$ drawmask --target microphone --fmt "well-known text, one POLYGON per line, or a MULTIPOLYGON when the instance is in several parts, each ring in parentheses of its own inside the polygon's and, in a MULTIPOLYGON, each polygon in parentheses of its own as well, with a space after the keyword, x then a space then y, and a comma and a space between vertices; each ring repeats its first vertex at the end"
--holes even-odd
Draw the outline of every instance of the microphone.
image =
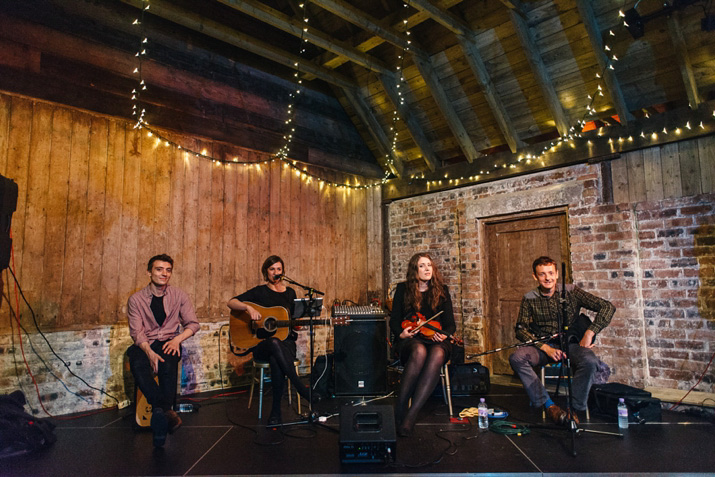
POLYGON ((279 281, 282 280, 283 280, 284 276, 283 274, 280 274, 275 276, 275 279, 279 281))
POLYGON ((288 277, 284 274, 282 274, 277 277, 281 280, 282 280, 286 281, 292 284, 297 284, 295 281, 288 277))

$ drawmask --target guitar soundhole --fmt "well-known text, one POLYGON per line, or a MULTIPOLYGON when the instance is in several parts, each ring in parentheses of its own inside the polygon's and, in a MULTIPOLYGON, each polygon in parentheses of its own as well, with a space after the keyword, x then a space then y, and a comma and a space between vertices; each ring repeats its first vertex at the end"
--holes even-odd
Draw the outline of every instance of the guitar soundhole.
POLYGON ((276 322, 277 321, 275 317, 267 317, 264 321, 264 329, 269 332, 273 332, 277 329, 276 322))

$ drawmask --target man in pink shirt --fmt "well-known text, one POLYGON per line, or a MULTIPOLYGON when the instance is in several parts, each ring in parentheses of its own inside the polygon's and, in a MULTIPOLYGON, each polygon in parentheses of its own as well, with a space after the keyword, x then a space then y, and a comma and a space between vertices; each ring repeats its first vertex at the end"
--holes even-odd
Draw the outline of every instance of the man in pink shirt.
POLYGON ((181 424, 181 419, 172 408, 175 398, 178 375, 178 364, 181 358, 181 343, 196 333, 200 327, 193 307, 187 294, 180 289, 168 285, 173 269, 173 259, 164 253, 151 258, 148 263, 149 285, 129 297, 127 310, 130 334, 135 343, 127 351, 130 367, 136 384, 145 396, 152 409, 151 425, 154 445, 160 447, 164 445, 167 433, 175 431, 181 424), (153 376, 158 375, 158 385, 153 376))

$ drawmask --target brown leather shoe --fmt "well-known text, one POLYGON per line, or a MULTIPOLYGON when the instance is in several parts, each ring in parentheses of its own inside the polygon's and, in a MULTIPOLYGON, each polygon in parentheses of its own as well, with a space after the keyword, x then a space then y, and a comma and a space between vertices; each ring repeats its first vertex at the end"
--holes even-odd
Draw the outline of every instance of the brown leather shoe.
POLYGON ((574 410, 570 410, 566 412, 566 420, 565 418, 566 423, 572 418, 576 424, 576 426, 580 424, 578 416, 576 411, 574 410))
POLYGON ((168 421, 168 429, 170 433, 175 432, 182 424, 182 420, 174 410, 170 410, 165 413, 168 421))
POLYGON ((567 413, 557 405, 554 404, 546 409, 546 413, 549 418, 555 423, 559 425, 563 425, 566 423, 567 413))

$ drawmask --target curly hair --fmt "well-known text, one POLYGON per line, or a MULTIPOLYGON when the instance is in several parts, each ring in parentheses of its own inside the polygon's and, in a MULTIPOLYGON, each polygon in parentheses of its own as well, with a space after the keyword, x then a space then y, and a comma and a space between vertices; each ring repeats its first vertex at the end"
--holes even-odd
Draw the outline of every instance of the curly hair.
POLYGON ((407 307, 419 311, 422 300, 422 293, 418 288, 418 261, 423 257, 429 259, 432 265, 432 276, 428 284, 428 288, 426 292, 429 304, 434 311, 439 306, 440 302, 446 295, 442 276, 432 257, 427 253, 418 253, 412 256, 408 264, 406 278, 405 303, 407 307))

